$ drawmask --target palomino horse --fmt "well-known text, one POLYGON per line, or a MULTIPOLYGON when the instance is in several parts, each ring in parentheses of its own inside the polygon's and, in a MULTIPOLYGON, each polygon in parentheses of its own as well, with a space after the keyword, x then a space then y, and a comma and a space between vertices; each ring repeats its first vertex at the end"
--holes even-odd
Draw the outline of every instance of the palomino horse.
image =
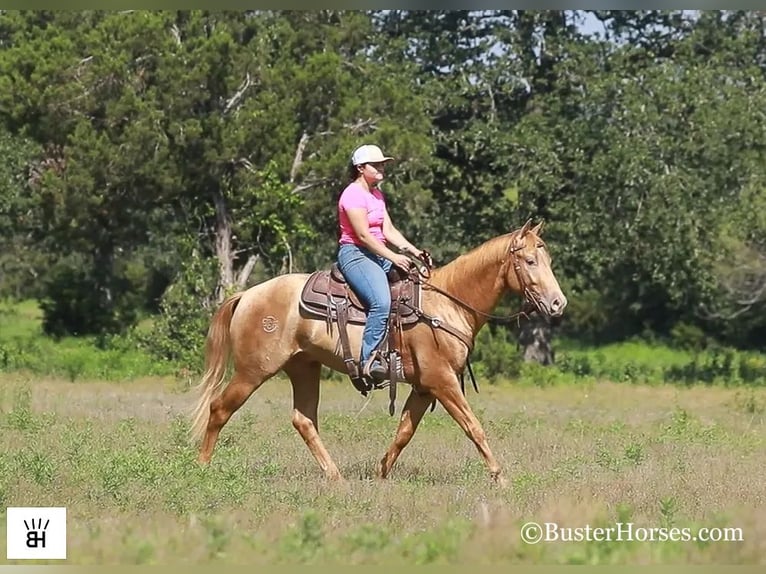
MULTIPOLYGON (((424 312, 439 321, 419 322, 404 328, 400 350, 406 379, 412 388, 403 408, 394 440, 381 462, 378 476, 385 478, 413 435, 426 410, 435 399, 441 404, 474 443, 487 464, 491 478, 501 484, 505 483, 500 467, 489 447, 483 428, 472 411, 461 389, 460 380, 476 336, 503 294, 508 291, 522 295, 526 304, 547 317, 560 316, 568 303, 551 269, 551 258, 540 236, 541 223, 532 229, 529 221, 520 229, 491 239, 442 267, 433 269, 423 288, 421 305, 424 312)), ((331 335, 322 319, 303 316, 299 307, 301 292, 309 275, 292 273, 275 277, 228 298, 215 313, 209 329, 206 346, 206 370, 199 386, 201 393, 193 413, 192 436, 201 443, 198 461, 208 464, 222 428, 230 418, 265 381, 280 371, 285 372, 291 381, 293 393, 293 424, 328 479, 342 479, 341 474, 319 436, 317 414, 320 392, 320 373, 322 364, 342 373, 346 370, 339 348, 337 328, 331 335), (225 376, 230 355, 233 359, 234 372, 229 384, 225 386, 225 376)), ((354 356, 359 356, 362 325, 347 325, 354 356)))

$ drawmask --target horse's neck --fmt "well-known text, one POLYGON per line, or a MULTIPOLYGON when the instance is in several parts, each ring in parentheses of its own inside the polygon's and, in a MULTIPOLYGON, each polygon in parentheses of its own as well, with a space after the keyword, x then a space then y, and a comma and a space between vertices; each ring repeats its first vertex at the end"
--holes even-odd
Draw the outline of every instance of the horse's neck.
POLYGON ((511 238, 508 234, 490 240, 471 251, 460 256, 434 273, 431 284, 447 292, 465 305, 456 304, 456 308, 463 314, 475 334, 487 320, 481 314, 490 314, 497 305, 506 289, 506 283, 500 272, 511 238))

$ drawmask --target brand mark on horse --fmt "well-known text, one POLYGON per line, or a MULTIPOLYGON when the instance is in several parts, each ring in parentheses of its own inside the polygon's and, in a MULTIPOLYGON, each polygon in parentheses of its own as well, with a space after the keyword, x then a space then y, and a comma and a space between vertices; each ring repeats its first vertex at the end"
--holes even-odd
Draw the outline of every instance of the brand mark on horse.
POLYGON ((277 319, 273 316, 268 315, 262 319, 262 326, 264 331, 268 333, 274 332, 278 328, 278 324, 277 319))

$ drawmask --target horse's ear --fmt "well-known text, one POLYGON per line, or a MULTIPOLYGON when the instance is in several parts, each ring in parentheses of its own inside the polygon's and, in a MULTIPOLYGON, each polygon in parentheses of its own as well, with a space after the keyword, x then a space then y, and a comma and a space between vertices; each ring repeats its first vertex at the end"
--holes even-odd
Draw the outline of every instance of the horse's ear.
POLYGON ((542 233, 542 230, 544 226, 544 221, 542 221, 536 225, 531 231, 537 236, 540 237, 542 233))
POLYGON ((520 237, 524 237, 530 229, 531 223, 532 223, 532 219, 531 218, 526 221, 526 222, 521 228, 519 233, 520 237))

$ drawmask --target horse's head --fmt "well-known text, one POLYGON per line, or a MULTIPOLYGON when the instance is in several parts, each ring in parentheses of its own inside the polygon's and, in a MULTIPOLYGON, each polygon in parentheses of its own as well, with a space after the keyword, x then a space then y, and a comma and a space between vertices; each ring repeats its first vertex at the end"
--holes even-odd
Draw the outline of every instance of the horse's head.
POLYGON ((512 235, 512 242, 509 248, 510 263, 506 273, 506 281, 510 289, 519 291, 525 299, 525 307, 531 307, 547 317, 558 317, 562 315, 567 304, 567 300, 560 287, 551 267, 551 258, 545 244, 540 237, 543 223, 532 227, 529 219, 520 230, 512 235))

